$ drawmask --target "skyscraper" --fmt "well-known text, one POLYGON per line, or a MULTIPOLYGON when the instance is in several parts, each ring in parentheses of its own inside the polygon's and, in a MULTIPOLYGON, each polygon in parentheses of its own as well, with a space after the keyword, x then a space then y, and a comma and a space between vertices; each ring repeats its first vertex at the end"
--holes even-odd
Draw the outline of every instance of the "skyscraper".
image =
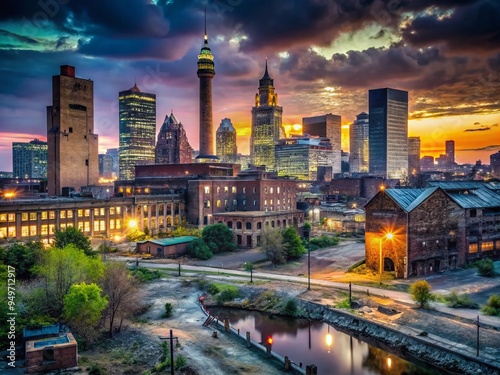
POLYGON ((135 165, 138 163, 154 163, 155 157, 156 115, 156 94, 144 93, 135 84, 131 89, 119 92, 119 180, 133 180, 135 177, 135 165))
POLYGON ((250 147, 252 163, 258 166, 265 165, 267 170, 271 171, 275 170, 275 146, 280 138, 284 138, 285 132, 282 123, 282 116, 283 108, 278 106, 278 94, 274 92, 273 80, 268 73, 267 60, 266 61, 265 72, 259 83, 259 91, 255 96, 255 105, 252 109, 252 126, 251 143, 250 147))
POLYGON ((60 75, 52 76, 52 105, 47 107, 47 145, 48 149, 47 162, 48 193, 52 195, 61 195, 64 187, 79 189, 83 186, 93 185, 98 182, 98 136, 94 134, 93 109, 93 81, 75 77, 75 68, 64 64, 60 69, 60 75))
POLYGON ((490 156, 490 160, 491 174, 496 178, 500 178, 500 151, 496 152, 498 153, 492 154, 490 156))
POLYGON ((204 44, 198 56, 197 69, 197 75, 199 79, 199 113, 200 117, 199 132, 199 154, 196 158, 196 162, 217 162, 218 158, 214 153, 213 115, 212 112, 212 80, 215 75, 214 61, 214 57, 208 44, 208 38, 206 28, 206 17, 205 20, 204 44))
POLYGON ((113 177, 118 178, 119 174, 119 148, 114 148, 110 149, 107 149, 106 154, 107 155, 108 155, 113 159, 113 163, 112 170, 113 177))
POLYGON ((404 179, 408 174, 408 92, 389 88, 369 90, 369 172, 374 175, 389 178, 393 178, 404 179))
POLYGON ((12 154, 13 156, 13 177, 23 179, 43 179, 47 178, 47 143, 36 139, 27 143, 13 142, 12 146, 13 150, 12 154))
POLYGON ((237 154, 237 146, 236 141, 237 135, 236 130, 233 126, 230 119, 224 118, 221 122, 219 127, 216 133, 216 152, 221 162, 230 163, 235 163, 237 154))
POLYGON ((350 127, 350 156, 349 161, 350 169, 350 173, 369 173, 369 116, 365 111, 356 116, 356 119, 350 127))
POLYGON ((185 130, 182 123, 178 122, 172 112, 170 116, 167 115, 158 135, 158 139, 155 150, 155 164, 178 164, 191 163, 193 150, 189 143, 185 130))
POLYGON ((421 144, 420 141, 420 137, 408 137, 408 171, 409 171, 408 175, 410 178, 418 176, 420 172, 420 148, 421 144))
POLYGON ((98 155, 99 167, 99 173, 100 177, 106 178, 110 178, 112 177, 113 169, 113 157, 107 154, 100 154, 98 155))
POLYGON ((445 143, 446 157, 447 161, 447 165, 448 167, 452 167, 455 163, 455 144, 454 140, 447 140, 445 143))
POLYGON ((330 114, 332 113, 324 115, 311 117, 302 118, 302 129, 303 135, 315 136, 328 138, 332 147, 332 174, 341 173, 341 116, 330 114))

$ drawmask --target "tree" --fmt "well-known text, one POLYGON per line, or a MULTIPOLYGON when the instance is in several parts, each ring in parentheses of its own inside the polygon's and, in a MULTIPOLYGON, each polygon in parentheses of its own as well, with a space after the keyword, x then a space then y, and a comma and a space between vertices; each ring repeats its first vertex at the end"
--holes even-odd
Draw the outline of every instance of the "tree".
POLYGON ((200 238, 197 238, 190 242, 187 249, 189 255, 190 255, 197 258, 202 260, 206 260, 210 259, 213 255, 213 254, 210 249, 207 245, 204 240, 200 238))
POLYGON ((64 302, 64 297, 68 292, 71 286, 76 283, 85 282, 90 283, 99 281, 102 277, 104 272, 104 268, 100 258, 86 256, 84 252, 73 245, 68 245, 64 249, 52 248, 45 252, 40 265, 36 267, 37 274, 42 278, 45 290, 46 298, 46 304, 51 315, 58 317, 62 313, 64 302))
POLYGON ((107 297, 109 302, 106 311, 106 316, 109 322, 109 336, 113 337, 114 328, 117 318, 120 318, 120 322, 118 330, 120 330, 124 318, 134 310, 137 305, 137 298, 138 290, 136 284, 135 279, 130 276, 126 267, 123 263, 115 262, 108 262, 104 272, 103 292, 107 297))
POLYGON ((478 274, 481 276, 489 277, 493 277, 496 275, 495 266, 491 258, 486 258, 475 262, 475 264, 478 270, 478 274))
POLYGON ((427 281, 423 280, 419 280, 421 281, 417 281, 410 286, 410 293, 413 299, 423 308, 427 307, 430 301, 434 300, 434 295, 430 291, 430 286, 427 281))
POLYGON ((171 234, 175 237, 184 236, 192 236, 201 237, 201 234, 199 229, 195 228, 191 228, 183 226, 178 226, 180 227, 176 227, 171 234))
POLYGON ((218 224, 208 225, 203 229, 202 233, 202 237, 212 253, 215 254, 221 252, 233 251, 237 248, 233 240, 233 232, 225 225, 220 223, 218 224))
POLYGON ((287 260, 299 257, 306 253, 306 250, 298 234, 296 229, 293 227, 288 227, 282 231, 282 241, 285 254, 287 260))
POLYGON ((250 273, 250 281, 252 284, 253 280, 253 275, 254 263, 250 262, 245 262, 243 265, 245 271, 249 271, 250 273))
POLYGON ((108 304, 108 300, 107 296, 101 296, 101 288, 94 283, 90 284, 82 283, 77 284, 73 284, 64 298, 64 316, 70 324, 73 329, 84 338, 85 343, 93 341, 97 335, 97 326, 102 317, 102 313, 108 304))
POLYGON ((82 231, 72 226, 70 226, 64 230, 60 230, 56 229, 54 247, 56 248, 63 249, 70 245, 74 245, 78 249, 83 250, 86 255, 92 255, 94 254, 93 250, 91 246, 90 239, 84 235, 82 231))
POLYGON ((261 244, 261 251, 266 254, 266 255, 273 265, 281 264, 286 262, 285 255, 286 255, 283 246, 281 232, 277 229, 267 229, 262 233, 261 244))
POLYGON ((33 268, 40 260, 44 251, 42 242, 29 242, 25 244, 16 243, 8 247, 5 257, 5 263, 16 268, 16 278, 25 280, 33 277, 34 275, 32 271, 33 268))

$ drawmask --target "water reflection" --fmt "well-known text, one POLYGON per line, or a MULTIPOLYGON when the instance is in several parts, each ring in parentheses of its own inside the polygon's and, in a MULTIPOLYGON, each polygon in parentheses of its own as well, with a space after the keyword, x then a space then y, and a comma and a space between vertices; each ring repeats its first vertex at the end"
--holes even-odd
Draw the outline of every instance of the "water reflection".
POLYGON ((379 374, 395 375, 402 374, 436 374, 440 372, 426 370, 409 362, 366 343, 350 335, 338 331, 327 324, 321 322, 273 316, 254 311, 224 308, 210 308, 210 314, 217 317, 221 320, 228 319, 231 326, 243 333, 250 332, 252 339, 263 344, 267 342, 268 338, 272 338, 272 350, 282 356, 287 356, 297 364, 302 363, 304 368, 307 364, 315 364, 318 369, 318 374, 347 374, 356 375, 379 374))

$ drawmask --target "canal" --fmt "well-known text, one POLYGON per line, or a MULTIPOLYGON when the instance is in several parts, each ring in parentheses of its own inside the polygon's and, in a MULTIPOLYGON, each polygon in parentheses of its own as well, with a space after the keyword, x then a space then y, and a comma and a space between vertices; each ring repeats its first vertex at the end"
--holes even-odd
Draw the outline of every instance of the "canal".
POLYGON ((439 374, 443 372, 426 365, 417 365, 337 330, 327 324, 322 322, 268 315, 260 312, 237 309, 213 307, 206 310, 209 314, 216 317, 220 320, 228 319, 231 326, 243 333, 250 332, 252 339, 262 344, 271 341, 272 351, 277 353, 283 357, 288 356, 290 360, 304 368, 309 364, 317 365, 319 375, 327 375, 331 374, 342 375, 347 374, 354 375, 395 374, 439 374))

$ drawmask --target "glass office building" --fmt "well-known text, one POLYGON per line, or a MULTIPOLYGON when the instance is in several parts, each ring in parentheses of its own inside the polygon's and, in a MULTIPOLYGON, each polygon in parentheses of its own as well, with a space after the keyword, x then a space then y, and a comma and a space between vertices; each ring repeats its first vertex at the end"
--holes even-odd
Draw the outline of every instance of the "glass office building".
POLYGON ((21 179, 47 179, 47 143, 36 139, 28 143, 15 142, 12 144, 13 154, 13 177, 21 179))

